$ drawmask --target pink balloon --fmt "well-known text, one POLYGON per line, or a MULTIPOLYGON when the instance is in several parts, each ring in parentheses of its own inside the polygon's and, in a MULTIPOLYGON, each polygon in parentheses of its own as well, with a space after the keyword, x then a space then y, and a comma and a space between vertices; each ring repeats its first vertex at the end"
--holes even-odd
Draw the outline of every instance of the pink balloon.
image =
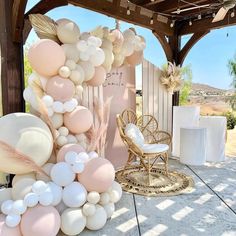
POLYGON ((58 76, 55 76, 47 81, 46 88, 46 93, 54 98, 54 100, 64 102, 71 100, 73 98, 75 91, 75 87, 73 83, 73 82, 68 79, 64 79, 58 76))
POLYGON ((0 215, 0 236, 22 236, 20 229, 20 228, 21 227, 17 226, 13 228, 9 227, 5 224, 5 217, 6 219, 5 215, 1 214, 0 215))
POLYGON ((135 52, 131 55, 127 57, 126 56, 126 61, 127 61, 129 65, 134 66, 138 65, 138 64, 142 63, 143 57, 143 51, 133 51, 135 52))
POLYGON ((80 134, 85 132, 89 130, 93 123, 93 116, 89 109, 88 109, 85 107, 81 106, 77 106, 75 110, 71 112, 65 113, 64 118, 64 125, 68 128, 70 132, 76 134, 80 134))
POLYGON ((41 75, 48 77, 49 77, 53 76, 57 74, 60 67, 64 65, 66 58, 65 54, 63 50, 60 46, 60 45, 53 41, 48 39, 41 39, 36 43, 31 46, 28 53, 28 58, 31 65, 34 70, 41 75))
POLYGON ((91 160, 86 163, 84 171, 80 174, 78 174, 78 181, 85 187, 87 191, 96 191, 100 193, 108 190, 115 178, 115 171, 113 166, 110 161, 104 158, 96 158, 91 160))
POLYGON ((105 81, 106 77, 106 72, 104 68, 105 67, 100 66, 99 67, 95 67, 95 74, 91 80, 87 81, 87 84, 91 86, 98 86, 102 85, 105 81))
POLYGON ((85 150, 81 145, 77 144, 68 144, 66 145, 65 145, 61 148, 60 149, 58 153, 57 154, 57 162, 64 162, 65 160, 64 158, 66 153, 70 151, 73 151, 77 153, 84 152, 85 152, 85 150))
POLYGON ((112 37, 114 37, 114 41, 115 45, 116 43, 120 45, 122 45, 122 44, 124 40, 124 39, 123 35, 121 31, 117 29, 113 29, 111 33, 112 37))
POLYGON ((45 206, 38 205, 30 209, 29 207, 25 214, 23 214, 20 225, 23 236, 56 236, 59 231, 61 222, 59 213, 58 212, 54 207, 50 206, 45 207, 45 206))

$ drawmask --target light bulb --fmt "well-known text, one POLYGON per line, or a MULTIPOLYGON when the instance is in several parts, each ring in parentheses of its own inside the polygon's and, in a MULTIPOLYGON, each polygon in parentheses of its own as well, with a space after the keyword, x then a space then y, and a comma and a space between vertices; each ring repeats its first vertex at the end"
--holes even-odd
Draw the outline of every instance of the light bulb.
POLYGON ((215 11, 212 15, 213 19, 216 15, 216 14, 215 11))
POLYGON ((233 12, 235 11, 231 12, 231 17, 233 18, 235 16, 235 12, 233 12))
POLYGON ((170 25, 171 28, 173 28, 175 23, 173 20, 170 25))
POLYGON ((127 7, 127 15, 130 15, 131 13, 129 7, 127 7))
POLYGON ((151 17, 150 22, 150 23, 152 26, 154 22, 153 17, 151 17))
POLYGON ((198 15, 198 20, 201 20, 202 18, 201 14, 198 15))
POLYGON ((176 12, 178 14, 182 13, 181 12, 179 7, 176 12))
POLYGON ((189 26, 192 26, 192 21, 190 19, 189 24, 189 26))

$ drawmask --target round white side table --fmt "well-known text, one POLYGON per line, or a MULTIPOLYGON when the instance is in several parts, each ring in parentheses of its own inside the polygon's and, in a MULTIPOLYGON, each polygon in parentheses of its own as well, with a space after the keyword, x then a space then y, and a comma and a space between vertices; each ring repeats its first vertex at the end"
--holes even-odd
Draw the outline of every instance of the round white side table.
POLYGON ((180 162, 184 164, 193 165, 204 165, 204 164, 206 160, 206 128, 194 127, 184 127, 180 128, 180 162))

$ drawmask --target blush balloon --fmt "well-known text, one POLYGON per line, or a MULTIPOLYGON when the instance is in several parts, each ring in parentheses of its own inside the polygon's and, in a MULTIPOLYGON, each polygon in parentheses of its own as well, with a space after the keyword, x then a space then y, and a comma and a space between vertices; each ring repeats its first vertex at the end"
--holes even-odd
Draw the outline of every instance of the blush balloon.
POLYGON ((143 59, 143 51, 134 51, 134 53, 130 56, 126 57, 126 60, 129 65, 134 66, 135 66, 141 63, 143 59))
POLYGON ((95 74, 91 80, 87 81, 87 84, 91 86, 98 86, 102 85, 105 81, 106 77, 106 72, 104 68, 105 67, 100 66, 98 67, 96 67, 95 70, 95 74))
POLYGON ((46 93, 52 97, 57 101, 64 102, 68 101, 68 100, 72 99, 73 96, 75 92, 75 87, 72 81, 68 80, 69 79, 64 79, 58 76, 56 76, 50 79, 49 79, 46 85, 46 93))
POLYGON ((77 108, 73 111, 69 113, 65 113, 64 118, 64 124, 69 130, 72 133, 78 134, 83 133, 89 130, 92 125, 93 121, 93 116, 89 109, 88 109, 85 107, 81 106, 77 106, 77 108))
POLYGON ((81 184, 85 187, 87 191, 95 191, 101 193, 106 191, 111 187, 115 177, 115 171, 113 166, 107 159, 103 158, 96 158, 91 160, 86 163, 84 171, 82 173, 78 174, 78 179, 81 184))
POLYGON ((59 151, 57 155, 57 162, 63 162, 65 161, 65 157, 66 153, 72 151, 77 153, 84 152, 85 152, 85 150, 81 145, 77 144, 66 144, 68 145, 64 145, 59 151))
POLYGON ((63 50, 60 46, 60 45, 53 41, 48 39, 41 39, 29 48, 28 57, 30 64, 35 71, 41 75, 46 76, 44 77, 49 77, 53 76, 57 74, 60 67, 64 65, 66 59, 65 54, 63 50))
POLYGON ((54 207, 50 206, 44 207, 46 206, 37 205, 36 207, 30 208, 26 211, 26 212, 22 217, 20 226, 22 234, 25 236, 56 236, 59 231, 61 222, 59 213, 58 212, 54 207))

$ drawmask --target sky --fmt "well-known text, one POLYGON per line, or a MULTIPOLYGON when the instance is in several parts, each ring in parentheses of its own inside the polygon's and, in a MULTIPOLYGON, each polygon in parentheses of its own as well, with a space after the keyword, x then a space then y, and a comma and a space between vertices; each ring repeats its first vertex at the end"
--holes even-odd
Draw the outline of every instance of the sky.
MULTIPOLYGON (((231 84, 232 79, 229 74, 227 64, 229 59, 233 58, 234 54, 236 54, 236 26, 210 31, 210 33, 203 38, 191 49, 184 62, 183 66, 187 65, 191 65, 193 76, 193 82, 208 84, 215 87, 225 89, 229 89, 231 84)), ((77 23, 80 28, 81 32, 89 31, 100 25, 103 26, 107 26, 111 29, 115 28, 115 19, 92 11, 70 5, 62 7, 56 8, 46 14, 54 20, 62 18, 67 18, 77 23)), ((123 22, 121 22, 121 29, 122 31, 131 27, 135 27, 137 33, 146 39, 146 48, 144 52, 145 58, 155 65, 159 67, 166 63, 166 57, 162 48, 159 42, 150 30, 134 25, 123 22)), ((141 84, 141 66, 136 68, 137 80, 137 88, 140 88, 141 84)), ((26 42, 30 44, 38 38, 32 30, 26 42)), ((40 0, 28 0, 26 11, 27 11, 40 0)), ((191 37, 188 35, 182 38, 183 45, 191 37)))

